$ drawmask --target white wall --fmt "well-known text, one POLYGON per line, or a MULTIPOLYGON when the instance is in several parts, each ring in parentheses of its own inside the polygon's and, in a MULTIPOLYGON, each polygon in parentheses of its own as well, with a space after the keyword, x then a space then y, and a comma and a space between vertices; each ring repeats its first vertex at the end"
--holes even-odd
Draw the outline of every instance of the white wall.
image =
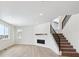
MULTIPOLYGON (((46 47, 49 48, 54 51, 55 53, 59 54, 59 50, 57 45, 56 42, 54 41, 54 38, 51 36, 51 34, 50 34, 50 23, 48 22, 48 23, 40 24, 35 26, 26 26, 26 27, 21 27, 19 29, 22 29, 23 31, 22 31, 22 39, 19 39, 15 42, 19 44, 31 44, 31 45, 38 45, 38 46, 46 47), (45 44, 37 44, 37 39, 44 39, 45 40, 45 44), (38 36, 34 34, 47 33, 47 35, 40 35, 40 36, 38 36)), ((17 28, 18 29, 18 28, 17 28)))
POLYGON ((17 30, 20 29, 22 30, 22 38, 20 39, 18 38, 18 34, 17 32, 17 36, 16 43, 19 44, 33 44, 34 40, 33 37, 34 37, 33 33, 34 31, 32 26, 26 26, 22 27, 17 27, 17 30))
POLYGON ((15 44, 15 40, 14 36, 15 32, 13 31, 15 31, 15 27, 14 26, 7 23, 1 20, 0 19, 0 23, 4 24, 8 26, 9 26, 9 31, 10 29, 9 35, 10 35, 9 39, 0 40, 0 50, 4 49, 10 46, 15 44))
POLYGON ((65 36, 69 41, 69 43, 70 41, 73 46, 77 51, 78 53, 79 51, 79 14, 75 14, 77 15, 72 15, 64 28, 63 31, 62 31, 65 36))
POLYGON ((57 33, 61 33, 62 29, 62 22, 65 16, 61 16, 57 17, 57 18, 52 20, 51 22, 52 26, 55 30, 57 33))

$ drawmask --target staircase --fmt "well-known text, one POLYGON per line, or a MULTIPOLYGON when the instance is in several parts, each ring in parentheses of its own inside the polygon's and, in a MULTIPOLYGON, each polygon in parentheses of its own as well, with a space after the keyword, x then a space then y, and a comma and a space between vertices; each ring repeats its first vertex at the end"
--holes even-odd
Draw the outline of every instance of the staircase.
POLYGON ((55 38, 57 43, 59 46, 60 51, 62 52, 62 56, 77 57, 79 57, 79 53, 76 52, 76 48, 75 50, 72 45, 67 41, 69 40, 66 40, 66 39, 62 33, 57 33, 59 34, 53 34, 54 38, 55 38))

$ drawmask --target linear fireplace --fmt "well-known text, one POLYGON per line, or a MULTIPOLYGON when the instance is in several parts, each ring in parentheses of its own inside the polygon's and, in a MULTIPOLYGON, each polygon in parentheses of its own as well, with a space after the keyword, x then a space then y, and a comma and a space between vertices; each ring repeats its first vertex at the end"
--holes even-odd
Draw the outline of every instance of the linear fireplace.
POLYGON ((45 44, 45 40, 39 39, 37 39, 37 43, 44 44, 45 44))

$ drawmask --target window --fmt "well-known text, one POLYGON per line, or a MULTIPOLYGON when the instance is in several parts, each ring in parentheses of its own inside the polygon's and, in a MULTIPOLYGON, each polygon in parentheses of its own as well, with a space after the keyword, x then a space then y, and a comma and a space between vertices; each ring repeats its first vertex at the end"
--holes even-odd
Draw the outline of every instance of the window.
POLYGON ((8 38, 8 34, 9 36, 8 31, 8 27, 6 25, 4 30, 5 34, 4 32, 5 38, 8 38))
POLYGON ((8 34, 9 36, 8 32, 8 28, 9 27, 5 26, 5 24, 0 24, 0 40, 3 39, 8 39, 8 34))

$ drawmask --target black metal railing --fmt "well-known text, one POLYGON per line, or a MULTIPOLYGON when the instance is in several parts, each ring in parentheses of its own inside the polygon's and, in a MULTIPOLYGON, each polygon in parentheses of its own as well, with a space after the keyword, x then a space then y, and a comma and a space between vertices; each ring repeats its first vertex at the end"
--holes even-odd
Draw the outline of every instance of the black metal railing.
POLYGON ((66 15, 63 20, 62 23, 62 29, 63 29, 71 16, 72 15, 66 15))
POLYGON ((51 24, 50 26, 50 33, 51 33, 54 38, 59 48, 59 52, 60 50, 60 38, 58 34, 54 29, 51 24), (54 34, 57 36, 58 40, 56 40, 56 39, 53 35, 54 34))

